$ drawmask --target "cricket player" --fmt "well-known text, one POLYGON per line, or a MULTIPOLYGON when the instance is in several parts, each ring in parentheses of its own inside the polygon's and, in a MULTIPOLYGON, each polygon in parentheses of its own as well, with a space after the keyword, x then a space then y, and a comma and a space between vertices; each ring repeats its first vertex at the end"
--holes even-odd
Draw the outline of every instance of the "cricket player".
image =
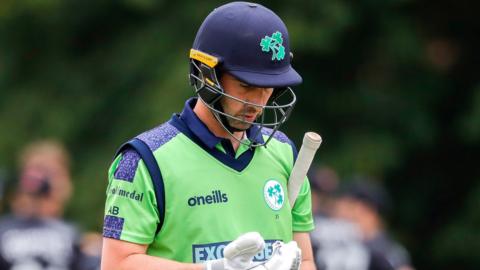
POLYGON ((214 9, 200 26, 190 53, 190 80, 197 97, 188 100, 182 112, 174 115, 169 121, 136 137, 122 146, 110 168, 103 230, 104 242, 102 260, 102 270, 136 269, 149 270, 244 270, 248 269, 263 270, 315 270, 308 232, 314 228, 311 210, 310 185, 305 181, 293 206, 288 201, 287 183, 297 154, 291 141, 278 129, 287 119, 296 101, 295 92, 289 87, 302 83, 301 77, 291 66, 292 55, 286 26, 276 14, 262 5, 244 2, 233 2, 214 9))

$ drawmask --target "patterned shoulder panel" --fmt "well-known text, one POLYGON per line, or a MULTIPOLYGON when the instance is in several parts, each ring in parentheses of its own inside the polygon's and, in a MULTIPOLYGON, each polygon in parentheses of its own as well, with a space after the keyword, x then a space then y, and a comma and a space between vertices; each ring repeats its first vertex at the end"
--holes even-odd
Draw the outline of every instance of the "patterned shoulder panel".
MULTIPOLYGON (((155 128, 145 132, 137 136, 137 138, 145 142, 153 152, 172 139, 177 135, 180 131, 172 125, 167 122, 155 128)), ((140 157, 136 151, 130 149, 122 153, 123 156, 116 169, 114 176, 117 180, 133 181, 140 157)))
MULTIPOLYGON (((293 155, 293 159, 296 160, 298 154, 297 149, 294 143, 282 132, 278 130, 274 133, 273 138, 274 139, 282 143, 286 143, 290 145, 292 149, 293 155)), ((263 135, 269 136, 272 134, 273 130, 273 129, 268 128, 264 128, 260 130, 263 135)))
MULTIPOLYGON (((274 135, 273 138, 283 143, 287 143, 292 144, 291 140, 282 132, 278 130, 277 130, 274 135)), ((272 134, 273 130, 274 129, 266 128, 262 128, 261 131, 262 134, 268 136, 269 136, 272 134)))

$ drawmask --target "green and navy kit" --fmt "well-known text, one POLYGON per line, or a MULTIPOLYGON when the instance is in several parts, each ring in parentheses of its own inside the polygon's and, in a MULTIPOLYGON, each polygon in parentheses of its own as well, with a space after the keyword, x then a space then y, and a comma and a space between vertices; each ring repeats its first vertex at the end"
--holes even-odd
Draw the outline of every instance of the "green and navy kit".
MULTIPOLYGON (((295 159, 296 151, 291 141, 282 133, 277 131, 266 147, 249 148, 242 145, 234 152, 230 141, 214 136, 194 113, 193 108, 198 99, 189 99, 181 114, 174 114, 171 120, 137 137, 146 143, 152 152, 159 166, 164 185, 164 198, 157 198, 149 172, 137 152, 128 150, 117 157, 110 168, 103 233, 104 237, 113 238, 135 243, 148 245, 147 254, 167 258, 182 262, 201 262, 222 257, 224 246, 245 232, 258 231, 267 242, 265 250, 256 256, 254 260, 266 260, 271 254, 273 241, 280 240, 286 242, 292 240, 293 232, 309 232, 314 228, 311 210, 311 201, 309 183, 305 180, 293 209, 288 202, 287 182, 295 159), (165 202, 165 211, 161 228, 157 231, 160 220, 158 205, 161 199, 165 202)), ((247 131, 246 140, 263 141, 273 131, 264 130, 254 139, 256 126, 247 131)))

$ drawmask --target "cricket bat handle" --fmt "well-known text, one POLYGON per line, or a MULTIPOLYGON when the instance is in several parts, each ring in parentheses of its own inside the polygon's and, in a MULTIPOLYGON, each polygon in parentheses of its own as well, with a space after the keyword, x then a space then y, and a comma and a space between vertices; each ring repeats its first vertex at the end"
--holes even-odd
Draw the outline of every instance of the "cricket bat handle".
POLYGON ((322 142, 322 139, 320 135, 314 132, 307 132, 304 136, 302 145, 299 152, 293 168, 290 175, 288 182, 288 187, 289 201, 292 208, 293 208, 296 199, 310 167, 316 152, 322 142))

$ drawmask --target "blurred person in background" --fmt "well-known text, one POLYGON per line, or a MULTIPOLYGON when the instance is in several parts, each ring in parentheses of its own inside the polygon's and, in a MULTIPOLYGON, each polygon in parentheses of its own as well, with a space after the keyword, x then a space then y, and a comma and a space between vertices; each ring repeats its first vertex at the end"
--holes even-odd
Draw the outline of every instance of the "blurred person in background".
POLYGON ((6 173, 4 168, 0 167, 0 214, 3 213, 5 201, 5 192, 7 184, 7 180, 6 173))
POLYGON ((79 246, 80 236, 75 227, 63 221, 62 216, 66 205, 72 193, 72 185, 70 177, 70 164, 69 155, 61 144, 55 141, 38 141, 26 146, 20 154, 19 163, 19 179, 11 201, 11 214, 3 217, 0 221, 0 269, 11 270, 70 270, 91 270, 99 268, 99 259, 82 253, 79 246))
POLYGON ((360 228, 355 224, 347 220, 335 217, 335 208, 337 200, 336 195, 339 184, 339 177, 335 170, 327 166, 314 167, 310 170, 309 174, 312 190, 312 208, 314 212, 315 230, 311 232, 311 236, 316 265, 318 270, 385 270, 392 269, 391 265, 383 257, 378 254, 371 252, 363 242, 360 228))
POLYGON ((312 165, 312 168, 309 170, 308 175, 312 191, 312 211, 315 217, 326 217, 331 216, 332 212, 334 208, 335 199, 334 195, 337 190, 339 183, 339 178, 337 172, 332 168, 328 166, 316 166, 312 165))
POLYGON ((371 180, 364 178, 355 178, 347 183, 340 191, 335 205, 334 214, 335 217, 349 221, 356 225, 360 230, 362 241, 374 256, 381 258, 385 258, 394 269, 399 270, 413 270, 410 260, 409 255, 405 248, 390 237, 385 227, 384 217, 391 208, 391 201, 385 189, 379 184, 371 180))

